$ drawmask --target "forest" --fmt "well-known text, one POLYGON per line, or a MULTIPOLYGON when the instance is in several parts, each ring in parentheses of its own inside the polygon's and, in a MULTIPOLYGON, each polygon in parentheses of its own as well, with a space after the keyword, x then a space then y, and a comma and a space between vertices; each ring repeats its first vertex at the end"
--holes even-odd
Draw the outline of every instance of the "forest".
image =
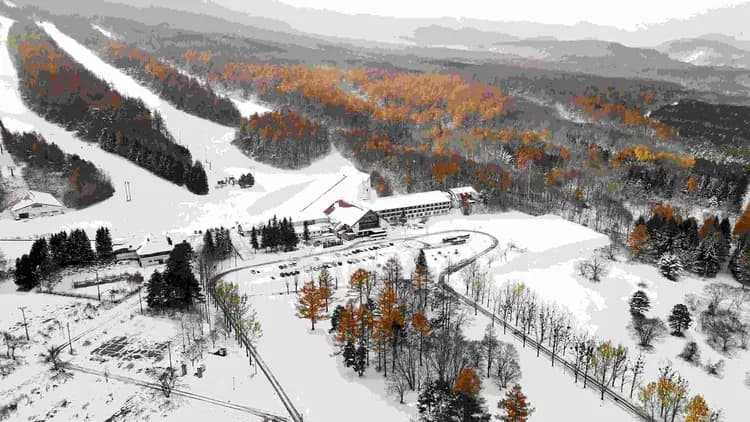
POLYGON ((0 120, 0 129, 4 146, 15 160, 29 165, 23 170, 29 172, 29 168, 41 171, 43 178, 50 181, 60 179, 68 182, 66 188, 61 194, 63 204, 68 207, 78 209, 86 207, 104 200, 114 195, 114 188, 108 176, 91 162, 82 159, 77 155, 65 154, 55 143, 49 143, 37 133, 22 132, 9 132, 0 120))
POLYGON ((132 73, 139 79, 146 82, 156 93, 179 109, 211 121, 227 126, 236 127, 240 121, 240 112, 228 98, 218 95, 208 87, 204 87, 199 81, 181 73, 174 67, 161 61, 141 50, 119 41, 107 42, 104 51, 112 60, 113 64, 132 73))
POLYGON ((271 164, 277 167, 297 169, 309 165, 312 161, 325 155, 330 152, 330 142, 327 128, 288 109, 274 111, 259 115, 254 115, 247 119, 242 117, 237 137, 233 142, 247 155, 261 162, 271 164))
POLYGON ((12 27, 9 42, 21 82, 20 88, 25 100, 32 109, 49 120, 64 126, 69 130, 75 130, 82 139, 98 143, 103 150, 119 155, 152 172, 178 185, 185 185, 193 193, 206 194, 208 190, 205 172, 198 162, 194 163, 190 153, 186 148, 178 145, 166 129, 160 115, 151 112, 142 101, 125 97, 85 69, 55 45, 45 32, 30 24, 25 26, 17 23, 12 27))

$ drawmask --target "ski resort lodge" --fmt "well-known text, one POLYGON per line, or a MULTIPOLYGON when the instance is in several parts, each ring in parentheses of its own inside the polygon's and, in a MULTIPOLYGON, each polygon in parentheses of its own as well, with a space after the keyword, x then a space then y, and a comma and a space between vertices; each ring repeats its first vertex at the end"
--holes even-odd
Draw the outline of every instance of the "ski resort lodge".
POLYGON ((390 223, 398 222, 402 218, 409 220, 419 218, 447 214, 451 208, 451 198, 449 194, 445 192, 436 190, 427 192, 383 197, 367 203, 370 209, 376 213, 382 218, 390 223))
POLYGON ((42 216, 61 214, 63 213, 63 206, 49 193, 34 191, 28 191, 25 196, 12 206, 11 213, 16 220, 32 218, 42 216))

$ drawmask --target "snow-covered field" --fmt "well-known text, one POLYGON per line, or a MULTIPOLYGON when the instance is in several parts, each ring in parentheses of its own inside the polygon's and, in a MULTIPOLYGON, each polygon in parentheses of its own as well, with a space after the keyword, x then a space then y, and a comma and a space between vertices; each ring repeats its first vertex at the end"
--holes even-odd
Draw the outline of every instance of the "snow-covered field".
POLYGON ((214 342, 206 340, 203 356, 196 360, 195 365, 182 352, 183 337, 180 320, 166 316, 140 316, 137 298, 110 309, 86 306, 91 301, 32 293, 9 293, 10 281, 0 285, 0 327, 9 329, 16 335, 23 335, 22 316, 17 304, 24 303, 32 343, 30 347, 22 346, 16 353, 18 361, 26 363, 0 382, 0 404, 16 403, 18 407, 12 414, 12 420, 81 421, 88 420, 105 420, 118 413, 122 421, 149 420, 198 420, 202 417, 230 421, 261 420, 254 415, 218 404, 174 395, 168 400, 158 391, 144 388, 132 382, 153 382, 153 376, 146 371, 169 366, 168 343, 171 340, 171 355, 176 368, 184 361, 188 369, 187 375, 179 378, 176 388, 227 404, 255 408, 278 415, 284 415, 285 411, 267 380, 248 364, 245 354, 230 337, 219 333, 214 342), (65 347, 61 360, 100 373, 93 374, 71 369, 66 376, 55 376, 39 356, 47 345, 65 344, 67 337, 65 329, 68 323, 74 340, 80 334, 86 335, 73 344, 73 354, 65 347), (202 379, 194 376, 195 366, 203 364, 207 368, 202 379), (208 353, 225 346, 228 353, 224 358, 208 353), (116 376, 126 377, 127 381, 111 378, 116 376), (102 375, 104 371, 111 375, 109 380, 102 375))
MULTIPOLYGON (((0 16, 0 93, 4 100, 0 105, 0 117, 11 130, 35 130, 67 152, 92 161, 108 172, 116 190, 114 197, 86 209, 24 222, 5 219, 0 221, 0 233, 9 236, 49 233, 68 227, 85 226, 94 230, 99 225, 111 226, 114 237, 129 237, 175 230, 186 232, 221 225, 228 226, 238 222, 259 222, 276 215, 297 217, 303 213, 302 208, 315 201, 304 213, 319 213, 335 199, 356 197, 361 183, 366 177, 335 151, 302 170, 281 170, 249 159, 230 144, 232 129, 183 113, 158 98, 127 75, 100 60, 95 54, 60 32, 50 23, 41 24, 62 47, 88 68, 127 94, 140 98, 163 114, 167 125, 178 140, 189 148, 195 158, 212 163, 208 172, 211 193, 206 196, 197 196, 138 167, 125 159, 103 151, 95 145, 81 141, 75 135, 47 122, 26 108, 18 92, 18 79, 7 48, 7 36, 12 20, 0 16), (229 188, 213 189, 215 181, 229 175, 237 175, 249 171, 255 173, 256 185, 249 189, 229 188), (125 201, 124 181, 130 182, 132 201, 125 201), (340 180, 337 186, 321 198, 317 198, 340 180)), ((18 256, 13 250, 6 255, 18 256)))
MULTIPOLYGON (((646 291, 653 306, 648 315, 659 317, 665 321, 674 304, 685 303, 685 295, 694 294, 699 296, 704 287, 710 283, 722 282, 736 285, 727 274, 722 274, 714 281, 683 274, 679 282, 672 282, 661 276, 653 266, 626 262, 622 257, 610 265, 608 273, 599 283, 593 283, 579 275, 576 266, 578 262, 591 256, 594 250, 609 243, 607 237, 587 228, 555 216, 532 217, 517 211, 494 215, 476 215, 467 217, 445 216, 432 219, 426 229, 433 231, 447 228, 483 230, 499 238, 499 245, 491 271, 496 287, 510 281, 522 281, 548 303, 556 303, 568 310, 581 326, 586 328, 600 339, 608 339, 627 346, 631 355, 639 352, 637 340, 627 327, 630 321, 628 300, 637 289, 646 291)), ((736 395, 749 393, 744 384, 745 375, 750 369, 750 351, 736 350, 729 356, 723 356, 709 347, 703 334, 694 326, 687 331, 685 339, 669 335, 655 343, 654 349, 643 353, 646 358, 645 383, 657 379, 657 369, 669 359, 674 368, 689 381, 692 394, 703 394, 711 408, 723 409, 724 420, 728 422, 743 421, 746 415, 746 406, 736 395), (724 378, 709 376, 702 367, 690 365, 678 357, 687 341, 696 341, 700 348, 703 362, 725 360, 724 378)), ((538 408, 560 408, 561 403, 579 403, 575 397, 562 397, 553 393, 534 394, 533 389, 545 388, 546 376, 540 374, 537 382, 521 380, 525 390, 538 408)), ((540 362, 526 361, 522 354, 522 368, 525 376, 530 370, 537 371, 540 362)), ((453 286, 463 290, 463 285, 456 279, 453 286)), ((540 412, 533 417, 544 421, 540 412)), ((594 420, 610 420, 603 416, 594 420)), ((616 413, 626 415, 619 408, 616 413)), ((693 315, 694 322, 699 315, 693 315)))

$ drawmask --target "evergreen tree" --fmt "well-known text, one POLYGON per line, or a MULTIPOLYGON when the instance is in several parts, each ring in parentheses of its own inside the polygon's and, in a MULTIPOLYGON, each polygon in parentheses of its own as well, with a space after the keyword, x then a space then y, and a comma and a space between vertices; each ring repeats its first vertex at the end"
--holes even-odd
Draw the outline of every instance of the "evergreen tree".
POLYGON ((344 347, 342 355, 343 355, 344 363, 346 367, 353 367, 355 364, 355 360, 356 350, 354 345, 350 339, 344 347))
POLYGON ((73 229, 67 239, 67 247, 69 251, 70 263, 74 265, 84 265, 93 262, 95 258, 95 254, 91 247, 91 243, 85 231, 81 229, 73 229))
POLYGON ((661 274, 666 278, 673 281, 677 280, 682 270, 682 264, 680 258, 676 255, 672 253, 665 253, 658 261, 657 265, 661 274))
POLYGON ((356 350, 355 358, 353 368, 357 373, 360 377, 363 376, 367 366, 367 349, 361 340, 356 350))
POLYGON ((331 328, 328 332, 335 332, 338 330, 338 326, 339 320, 341 313, 344 308, 342 305, 337 305, 333 312, 333 313, 331 317, 331 328))
POLYGON ((19 286, 19 288, 26 290, 30 290, 38 284, 38 281, 32 264, 29 255, 25 254, 16 259, 14 277, 15 284, 19 286))
POLYGON ((630 307, 630 312, 634 315, 644 315, 651 307, 649 298, 644 291, 640 290, 634 293, 629 303, 630 307))
POLYGON ((729 268, 735 279, 744 285, 750 285, 750 235, 744 234, 739 238, 736 246, 732 254, 729 264, 729 268))
POLYGON ((214 241, 213 235, 211 230, 206 230, 203 237, 203 247, 202 252, 204 256, 208 259, 215 259, 216 255, 216 247, 214 241))
POLYGON ((683 330, 685 330, 689 328, 692 322, 692 319, 689 311, 686 305, 682 304, 676 304, 673 308, 668 318, 668 322, 673 331, 673 334, 677 335, 681 335, 683 330))
POLYGON ((502 422, 526 422, 531 415, 533 414, 534 410, 530 405, 527 398, 523 393, 520 386, 516 384, 507 392, 505 397, 498 403, 498 407, 504 412, 499 418, 502 422))
POLYGON ((422 271, 423 275, 424 274, 428 273, 428 269, 426 256, 423 249, 420 249, 416 262, 416 267, 417 269, 422 271))
POLYGON ((99 227, 96 232, 96 236, 95 240, 97 257, 101 261, 109 261, 113 256, 112 241, 109 229, 105 227, 99 227))
POLYGON ((169 293, 167 284, 162 274, 158 270, 153 272, 149 280, 146 285, 147 295, 146 299, 148 307, 153 308, 164 308, 169 303, 169 293))
POLYGON ((303 226, 303 239, 305 242, 309 242, 310 240, 309 225, 307 221, 304 221, 303 226))
POLYGON ((721 265, 720 256, 717 247, 716 239, 711 236, 707 236, 700 242, 694 255, 693 270, 696 274, 709 278, 715 277, 719 270, 721 265))
POLYGON ((191 246, 186 241, 176 245, 170 254, 163 277, 167 285, 168 290, 170 294, 170 306, 183 307, 191 307, 197 302, 201 302, 203 298, 200 285, 192 271, 191 266, 191 261, 193 258, 193 251, 191 246))
POLYGON ((257 236, 257 231, 255 227, 253 226, 251 230, 251 245, 254 250, 260 249, 259 248, 259 246, 257 236))
POLYGON ((254 186, 255 180, 254 181, 254 177, 251 173, 247 173, 240 176, 238 182, 241 188, 248 188, 254 186))
POLYGON ((66 231, 62 231, 51 235, 48 243, 51 255, 54 262, 57 266, 62 267, 67 266, 70 261, 70 252, 68 248, 68 235, 66 231))
POLYGON ((187 178, 186 182, 186 186, 190 192, 197 194, 203 195, 207 194, 209 190, 208 185, 207 177, 203 167, 199 161, 196 161, 190 169, 187 178))

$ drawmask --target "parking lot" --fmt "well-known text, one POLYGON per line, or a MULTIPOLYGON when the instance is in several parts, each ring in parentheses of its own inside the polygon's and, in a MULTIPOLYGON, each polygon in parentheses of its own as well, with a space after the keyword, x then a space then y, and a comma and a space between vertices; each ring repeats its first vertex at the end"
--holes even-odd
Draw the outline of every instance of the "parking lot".
MULTIPOLYGON (((222 279, 237 284, 242 292, 252 295, 281 294, 292 293, 300 289, 305 282, 313 279, 317 280, 320 271, 327 269, 333 280, 335 289, 339 284, 348 282, 349 275, 360 268, 376 272, 380 271, 388 260, 393 257, 399 260, 404 270, 404 274, 410 273, 420 249, 424 249, 429 264, 436 272, 453 262, 457 262, 464 257, 469 255, 475 250, 486 246, 490 242, 481 235, 470 235, 468 243, 456 245, 442 241, 448 235, 439 233, 398 239, 387 239, 356 244, 347 249, 293 257, 286 261, 262 264, 225 275, 222 279)), ((467 232, 458 231, 448 233, 452 236, 470 234, 467 232)))

